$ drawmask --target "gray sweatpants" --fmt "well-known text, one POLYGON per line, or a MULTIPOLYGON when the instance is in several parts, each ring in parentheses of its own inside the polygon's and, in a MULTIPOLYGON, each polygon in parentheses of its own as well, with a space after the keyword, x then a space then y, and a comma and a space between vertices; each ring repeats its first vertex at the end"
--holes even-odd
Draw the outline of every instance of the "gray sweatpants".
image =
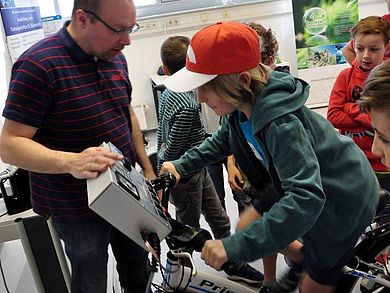
POLYGON ((230 222, 229 218, 221 204, 210 176, 205 168, 199 172, 181 181, 171 192, 170 201, 176 208, 176 219, 180 222, 196 228, 200 228, 200 215, 203 214, 213 233, 215 238, 218 239, 226 237, 230 235, 230 222))

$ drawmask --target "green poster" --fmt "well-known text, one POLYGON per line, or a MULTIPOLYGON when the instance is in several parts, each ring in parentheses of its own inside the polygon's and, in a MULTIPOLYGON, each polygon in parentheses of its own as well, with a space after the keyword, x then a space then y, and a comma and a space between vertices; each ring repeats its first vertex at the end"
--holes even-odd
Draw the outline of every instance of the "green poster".
POLYGON ((341 64, 346 62, 341 53, 342 46, 350 40, 350 30, 352 26, 358 22, 358 0, 293 0, 293 10, 297 53, 298 69, 302 69, 323 66, 341 64))

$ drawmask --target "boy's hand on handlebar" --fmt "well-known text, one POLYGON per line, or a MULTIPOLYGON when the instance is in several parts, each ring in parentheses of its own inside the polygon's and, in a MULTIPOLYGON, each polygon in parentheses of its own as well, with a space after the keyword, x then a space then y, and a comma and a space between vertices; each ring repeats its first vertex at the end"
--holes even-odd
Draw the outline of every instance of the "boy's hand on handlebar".
POLYGON ((161 169, 159 175, 161 175, 168 172, 173 174, 176 178, 176 185, 180 180, 180 175, 177 171, 175 166, 170 162, 164 162, 161 167, 161 169))
POLYGON ((201 257, 205 262, 208 265, 212 267, 217 270, 221 270, 222 265, 229 260, 228 259, 228 258, 225 250, 221 240, 207 240, 204 245, 201 253, 201 257))

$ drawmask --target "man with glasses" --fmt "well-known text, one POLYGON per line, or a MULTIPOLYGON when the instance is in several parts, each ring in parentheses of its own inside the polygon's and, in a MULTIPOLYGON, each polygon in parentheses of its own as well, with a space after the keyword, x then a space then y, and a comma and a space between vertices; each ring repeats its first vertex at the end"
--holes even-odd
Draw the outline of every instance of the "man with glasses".
POLYGON ((34 211, 45 218, 52 218, 55 229, 65 244, 66 253, 70 260, 72 273, 71 292, 105 293, 107 289, 107 275, 108 245, 110 244, 117 262, 120 283, 125 292, 144 293, 150 271, 146 251, 88 209, 86 178, 95 178, 122 157, 98 146, 103 142, 112 142, 134 164, 138 162, 147 178, 155 178, 153 168, 145 152, 138 122, 130 104, 132 88, 128 76, 126 60, 121 52, 130 42, 130 34, 138 29, 134 4, 132 0, 75 0, 71 19, 58 33, 39 42, 23 53, 13 66, 8 96, 3 114, 5 121, 0 139, 1 157, 3 161, 30 171, 32 202, 34 211))

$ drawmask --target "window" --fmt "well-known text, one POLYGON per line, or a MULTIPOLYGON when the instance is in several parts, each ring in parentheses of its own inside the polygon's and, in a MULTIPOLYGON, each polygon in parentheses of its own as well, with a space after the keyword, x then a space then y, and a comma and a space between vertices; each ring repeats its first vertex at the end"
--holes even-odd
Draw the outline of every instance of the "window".
POLYGON ((59 14, 61 14, 63 19, 69 18, 71 17, 73 6, 73 1, 65 0, 56 0, 58 3, 59 10, 59 14))
POLYGON ((73 5, 73 1, 67 0, 38 0, 41 16, 41 18, 46 18, 61 15, 62 19, 66 19, 70 18, 72 11, 73 5))
POLYGON ((133 0, 136 7, 140 7, 144 6, 153 5, 157 3, 156 1, 158 0, 133 0))
POLYGON ((151 5, 145 5, 144 3, 149 0, 139 0, 135 2, 143 2, 139 5, 136 4, 137 10, 137 18, 149 17, 185 11, 190 11, 192 10, 205 8, 218 6, 222 5, 222 0, 204 0, 200 1, 188 0, 154 0, 155 4, 151 5))
POLYGON ((215 8, 223 6, 237 5, 249 3, 260 2, 266 2, 272 0, 204 0, 200 1, 190 0, 133 0, 137 8, 137 18, 139 19, 146 18, 168 14, 178 13, 187 11, 202 10, 209 8, 215 8))
POLYGON ((42 18, 45 17, 53 16, 57 14, 56 12, 55 3, 53 0, 38 0, 40 11, 41 16, 42 18))
MULTIPOLYGON (((245 4, 246 3, 261 2, 270 1, 272 0, 201 0, 203 1, 195 0, 133 0, 137 10, 137 18, 145 18, 163 15, 166 14, 178 13, 186 11, 201 10, 209 8, 214 8, 224 6, 245 4)), ((56 15, 61 15, 63 19, 68 19, 70 18, 73 6, 73 1, 67 0, 39 0, 39 3, 41 11, 41 16, 44 17, 56 15)))

